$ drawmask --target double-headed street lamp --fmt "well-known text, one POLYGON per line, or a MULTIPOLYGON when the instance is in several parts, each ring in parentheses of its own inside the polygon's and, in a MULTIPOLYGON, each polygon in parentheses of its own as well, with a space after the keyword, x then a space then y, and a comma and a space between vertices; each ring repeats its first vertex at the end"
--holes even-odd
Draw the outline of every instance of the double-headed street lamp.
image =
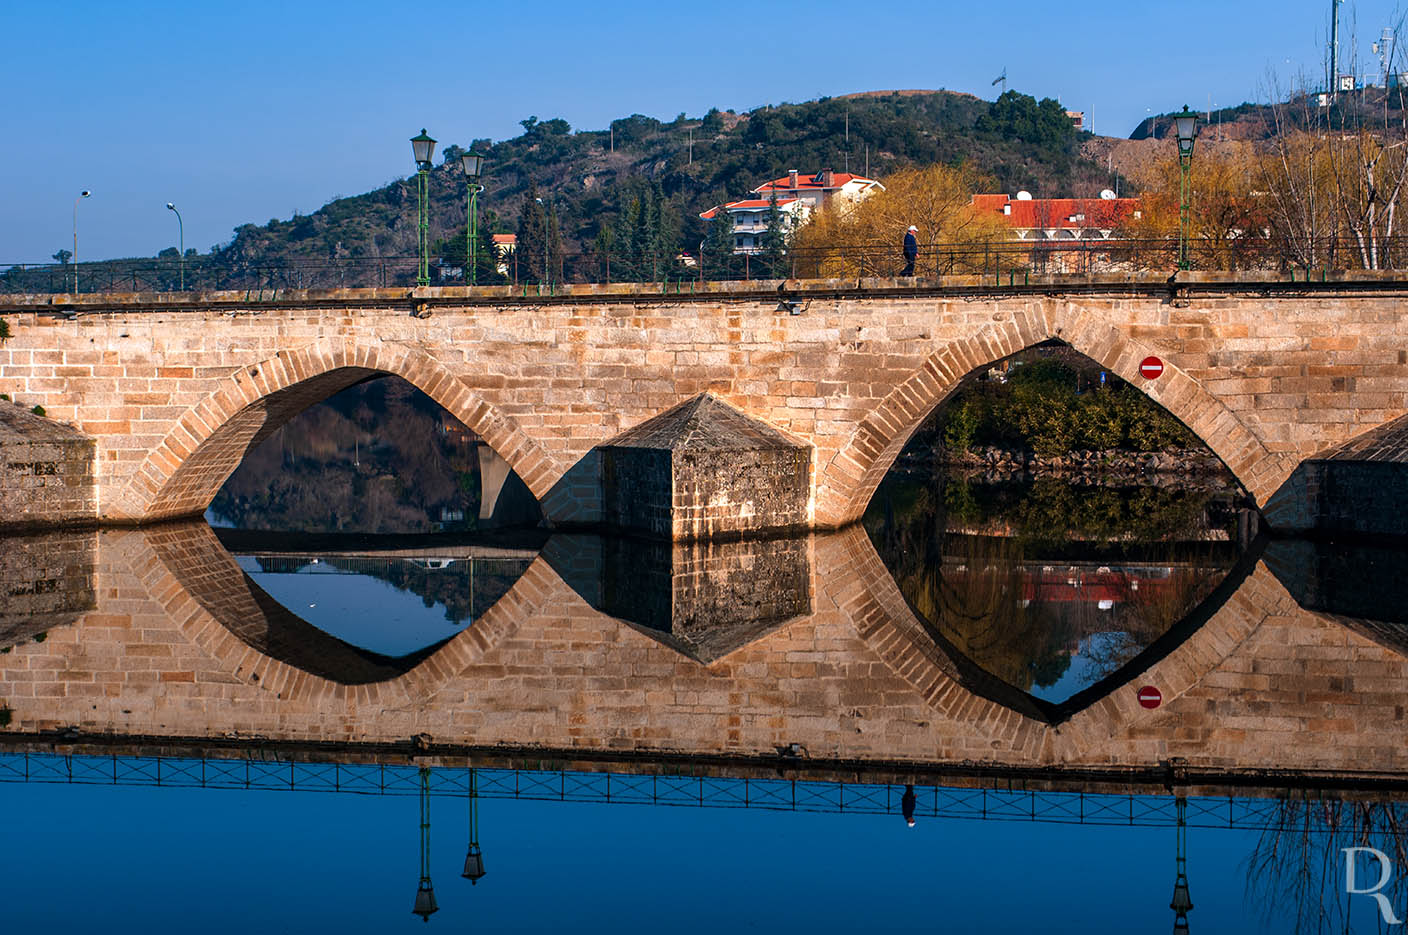
POLYGON ((75 198, 73 209, 73 252, 72 261, 74 265, 74 295, 79 294, 78 267, 78 246, 77 223, 77 208, 79 203, 82 199, 90 197, 92 193, 88 190, 83 190, 78 197, 75 198))
POLYGON ((1185 104, 1181 113, 1175 115, 1173 119, 1175 126, 1181 172, 1180 197, 1179 270, 1187 270, 1191 268, 1187 241, 1190 218, 1190 201, 1191 191, 1189 178, 1196 134, 1197 115, 1185 104))
POLYGON ((484 189, 479 182, 482 172, 483 155, 471 152, 461 154, 462 168, 468 184, 468 195, 467 246, 466 261, 468 269, 466 280, 471 286, 477 283, 477 194, 484 189))
POLYGON ((436 140, 428 136, 424 127, 418 136, 411 138, 414 159, 418 168, 419 236, 419 266, 417 280, 417 286, 429 286, 429 229, 428 206, 428 174, 432 166, 432 159, 436 140))
POLYGON ((174 212, 178 220, 178 254, 179 262, 180 290, 184 292, 184 244, 183 223, 180 212, 171 201, 166 204, 167 209, 174 212))

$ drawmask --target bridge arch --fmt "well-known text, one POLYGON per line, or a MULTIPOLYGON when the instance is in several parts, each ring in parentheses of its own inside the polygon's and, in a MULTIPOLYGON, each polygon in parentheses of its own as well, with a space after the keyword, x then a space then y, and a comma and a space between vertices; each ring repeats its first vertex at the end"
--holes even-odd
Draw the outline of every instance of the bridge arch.
POLYGON ((1139 388, 1196 434, 1262 505, 1295 468, 1295 459, 1273 453, 1229 408, 1157 348, 1140 342, 1116 327, 1073 304, 1030 308, 987 326, 967 338, 951 342, 933 354, 862 419, 843 446, 818 470, 815 514, 818 525, 842 525, 859 519, 879 484, 915 431, 950 395, 979 370, 1023 350, 1054 339, 1063 342, 1139 388), (1154 382, 1139 377, 1139 362, 1152 354, 1164 360, 1164 373, 1154 382))
POLYGON ((236 368, 184 414, 149 454, 104 513, 112 517, 144 521, 194 515, 203 512, 247 452, 303 410, 371 377, 397 375, 430 397, 479 436, 505 460, 540 501, 564 469, 529 436, 516 421, 496 408, 427 352, 393 346, 327 342, 279 352, 274 357, 236 368))

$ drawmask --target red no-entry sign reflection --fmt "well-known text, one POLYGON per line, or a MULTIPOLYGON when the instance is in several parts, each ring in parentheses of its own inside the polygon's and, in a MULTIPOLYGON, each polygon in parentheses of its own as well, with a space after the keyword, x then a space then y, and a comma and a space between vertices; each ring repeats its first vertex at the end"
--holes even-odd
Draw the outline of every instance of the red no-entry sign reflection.
POLYGON ((1140 375, 1147 379, 1154 379, 1160 376, 1164 369, 1163 363, 1158 357, 1150 356, 1142 360, 1139 366, 1140 375))

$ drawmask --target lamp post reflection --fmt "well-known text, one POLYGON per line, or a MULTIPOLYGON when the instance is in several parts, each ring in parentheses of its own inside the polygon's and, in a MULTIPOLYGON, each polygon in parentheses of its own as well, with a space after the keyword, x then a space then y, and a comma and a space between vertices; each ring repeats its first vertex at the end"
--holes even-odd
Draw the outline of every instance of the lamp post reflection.
POLYGON ((472 766, 469 770, 468 790, 469 808, 469 843, 462 876, 470 881, 473 886, 486 874, 478 838, 478 806, 477 773, 472 766))
POLYGON ((1187 827, 1186 823, 1187 803, 1186 795, 1178 794, 1176 798, 1176 879, 1170 907, 1175 913, 1175 917, 1173 929, 1174 935, 1187 935, 1189 928, 1187 914, 1193 909, 1186 870, 1186 839, 1187 827))
POLYGON ((430 794, 429 789, 430 769, 422 767, 419 772, 420 781, 419 802, 420 826, 420 867, 419 878, 412 911, 427 923, 431 914, 438 910, 430 874, 430 843, 429 839, 430 819, 430 794))

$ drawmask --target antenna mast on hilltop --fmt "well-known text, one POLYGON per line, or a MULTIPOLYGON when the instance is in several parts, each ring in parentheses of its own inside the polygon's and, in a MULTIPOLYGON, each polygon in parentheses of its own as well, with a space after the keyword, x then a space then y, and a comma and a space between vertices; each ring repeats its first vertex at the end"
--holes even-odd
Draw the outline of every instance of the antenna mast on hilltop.
POLYGON ((1339 81, 1338 12, 1343 0, 1331 0, 1331 16, 1329 50, 1329 73, 1328 90, 1332 99, 1337 98, 1339 81))
POLYGON ((1373 51, 1379 55, 1381 66, 1381 72, 1384 88, 1388 88, 1390 84, 1390 73, 1393 63, 1393 47, 1395 39, 1393 31, 1386 26, 1382 32, 1379 42, 1373 45, 1373 51))
POLYGON ((1007 82, 1008 80, 1005 65, 1001 73, 992 83, 992 87, 1001 84, 1003 90, 999 93, 1005 93, 1007 89, 1007 82))

